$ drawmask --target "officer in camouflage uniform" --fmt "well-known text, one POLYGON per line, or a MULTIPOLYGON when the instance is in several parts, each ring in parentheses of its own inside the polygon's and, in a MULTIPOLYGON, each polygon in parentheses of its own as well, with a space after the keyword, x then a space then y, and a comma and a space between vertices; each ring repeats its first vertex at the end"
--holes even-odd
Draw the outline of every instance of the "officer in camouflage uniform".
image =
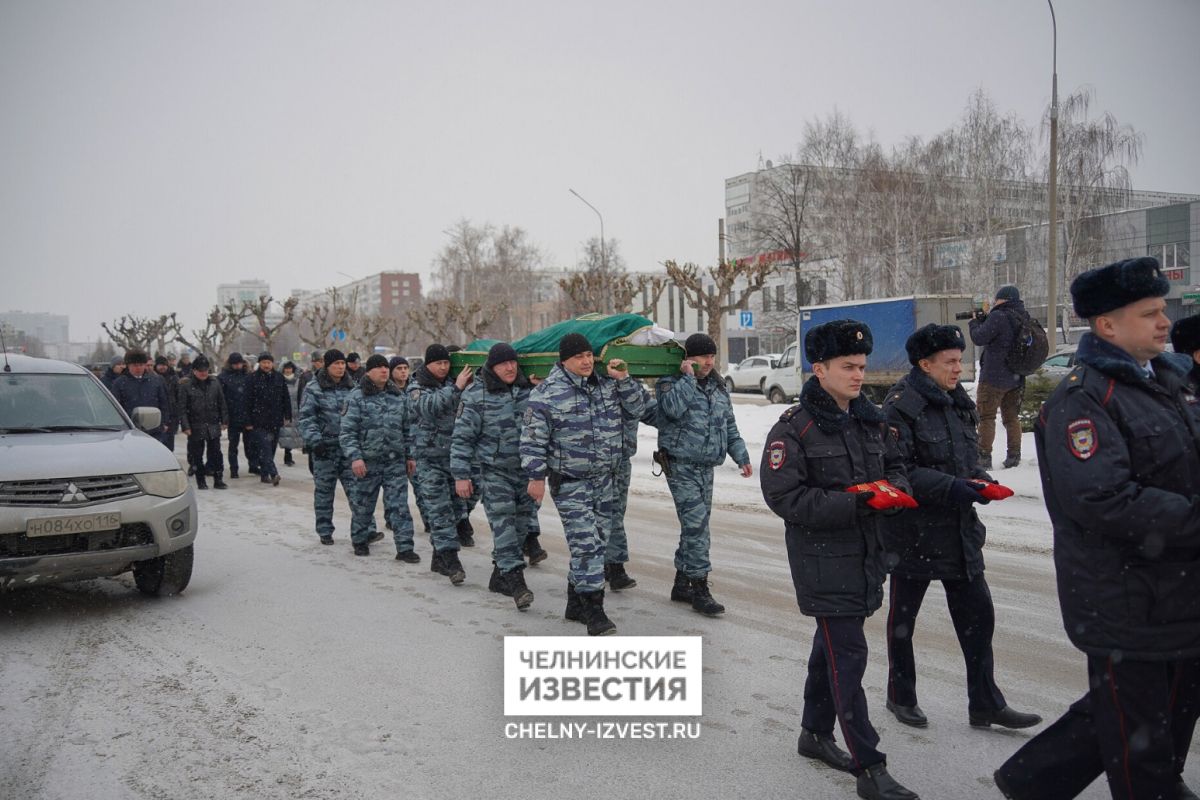
POLYGON ((387 359, 378 353, 367 359, 359 385, 349 396, 339 435, 342 450, 354 476, 349 495, 353 514, 351 536, 355 556, 369 556, 369 541, 372 531, 374 514, 381 487, 383 491, 385 515, 392 528, 397 552, 396 559, 410 563, 420 562, 413 548, 413 524, 408 508, 408 483, 407 464, 410 447, 408 399, 390 379, 387 359))
POLYGON ((532 386, 519 369, 516 350, 502 341, 491 348, 485 364, 472 384, 463 392, 453 432, 450 465, 457 495, 462 499, 481 491, 485 511, 492 530, 494 567, 489 586, 489 590, 512 597, 519 610, 526 610, 535 598, 522 577, 525 563, 522 551, 530 520, 536 518, 539 505, 527 494, 527 484, 521 467, 519 447, 522 421, 532 386))
POLYGON ((471 368, 466 368, 454 379, 449 378, 450 362, 448 349, 440 344, 430 344, 426 350, 424 363, 413 375, 408 394, 413 412, 411 422, 411 439, 415 461, 415 485, 418 497, 423 500, 429 520, 434 551, 431 561, 431 571, 446 575, 455 586, 465 581, 465 573, 458 555, 460 544, 456 527, 463 501, 454 494, 454 481, 450 471, 450 448, 456 413, 462 392, 472 380, 471 368))
POLYGON ((333 545, 333 507, 336 484, 340 480, 348 498, 353 479, 348 462, 344 459, 340 444, 340 434, 342 415, 353 386, 347 373, 345 355, 339 349, 328 349, 324 355, 324 368, 317 371, 313 379, 305 387, 300 406, 298 427, 313 461, 314 503, 316 530, 322 544, 333 545))
POLYGON ((605 578, 611 590, 618 591, 637 586, 636 580, 626 572, 625 565, 629 559, 628 539, 624 524, 632 471, 631 460, 637 451, 637 435, 640 422, 655 425, 656 403, 641 381, 634 381, 642 396, 645 410, 640 418, 624 419, 622 426, 622 457, 614 475, 612 523, 605 554, 605 578))
POLYGON ((644 397, 626 371, 613 368, 620 363, 614 359, 607 366, 607 378, 595 373, 592 346, 582 334, 570 333, 560 341, 560 361, 530 395, 520 442, 521 464, 529 481, 528 492, 535 501, 542 502, 547 480, 562 522, 571 555, 565 618, 586 623, 589 636, 614 634, 617 628, 604 613, 604 551, 611 526, 613 477, 622 457, 622 425, 625 420, 639 418, 644 411, 644 397))
POLYGON ((659 451, 670 461, 666 475, 681 526, 680 543, 675 555, 676 576, 671 595, 673 601, 690 602, 694 610, 709 616, 718 616, 726 609, 713 599, 708 586, 711 506, 714 468, 722 464, 728 454, 736 461, 744 478, 754 474, 746 447, 738 431, 729 394, 724 383, 714 371, 716 345, 708 335, 696 333, 685 341, 686 358, 681 365, 681 375, 662 377, 656 385, 659 451))

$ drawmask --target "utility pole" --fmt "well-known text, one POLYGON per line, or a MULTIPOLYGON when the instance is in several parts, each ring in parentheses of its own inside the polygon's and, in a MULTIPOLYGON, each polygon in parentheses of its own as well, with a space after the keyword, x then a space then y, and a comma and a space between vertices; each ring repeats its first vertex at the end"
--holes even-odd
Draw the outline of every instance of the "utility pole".
POLYGON ((1053 40, 1052 99, 1050 111, 1050 145, 1048 187, 1049 197, 1047 298, 1047 330, 1054 345, 1054 353, 1059 349, 1059 340, 1057 332, 1057 278, 1058 264, 1057 251, 1058 233, 1057 210, 1057 143, 1058 113, 1056 46, 1057 39, 1055 14, 1051 0, 1047 0, 1052 16, 1053 40))

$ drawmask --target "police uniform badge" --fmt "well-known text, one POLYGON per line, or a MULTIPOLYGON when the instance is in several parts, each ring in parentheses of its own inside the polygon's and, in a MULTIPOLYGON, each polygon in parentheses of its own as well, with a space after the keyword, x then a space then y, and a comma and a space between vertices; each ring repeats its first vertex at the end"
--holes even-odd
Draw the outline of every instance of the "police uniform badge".
POLYGON ((527 426, 532 422, 534 414, 534 410, 527 407, 525 411, 524 416, 523 423, 527 426))
POLYGON ((409 396, 410 400, 414 401, 418 401, 420 396, 420 389, 414 389, 409 392, 409 396))
POLYGON ((1098 434, 1094 422, 1086 417, 1070 422, 1067 427, 1068 445, 1073 456, 1082 461, 1090 459, 1099 450, 1098 434))
POLYGON ((786 458, 786 447, 783 441, 778 440, 768 443, 768 465, 773 470, 778 470, 784 465, 786 458))
POLYGON ((461 400, 457 406, 456 413, 456 418, 461 417, 463 413, 465 404, 461 400))

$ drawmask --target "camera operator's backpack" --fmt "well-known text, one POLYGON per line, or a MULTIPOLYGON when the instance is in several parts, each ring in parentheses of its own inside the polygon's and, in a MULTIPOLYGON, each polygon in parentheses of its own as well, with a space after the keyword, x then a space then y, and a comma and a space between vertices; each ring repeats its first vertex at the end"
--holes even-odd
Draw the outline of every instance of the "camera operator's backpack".
POLYGON ((1008 312, 1014 328, 1013 345, 1005 359, 1005 365, 1008 370, 1020 376, 1028 376, 1037 371, 1048 357, 1049 347, 1048 337, 1041 323, 1023 310, 1014 310, 1008 312))

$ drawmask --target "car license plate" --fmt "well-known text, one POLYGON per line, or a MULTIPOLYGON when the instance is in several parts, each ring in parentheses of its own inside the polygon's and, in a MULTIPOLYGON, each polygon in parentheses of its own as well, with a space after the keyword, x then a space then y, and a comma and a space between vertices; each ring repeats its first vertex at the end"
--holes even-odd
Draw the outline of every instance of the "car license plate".
POLYGON ((121 524, 119 511, 87 515, 32 519, 27 522, 26 535, 30 537, 58 535, 69 535, 119 529, 121 524))

